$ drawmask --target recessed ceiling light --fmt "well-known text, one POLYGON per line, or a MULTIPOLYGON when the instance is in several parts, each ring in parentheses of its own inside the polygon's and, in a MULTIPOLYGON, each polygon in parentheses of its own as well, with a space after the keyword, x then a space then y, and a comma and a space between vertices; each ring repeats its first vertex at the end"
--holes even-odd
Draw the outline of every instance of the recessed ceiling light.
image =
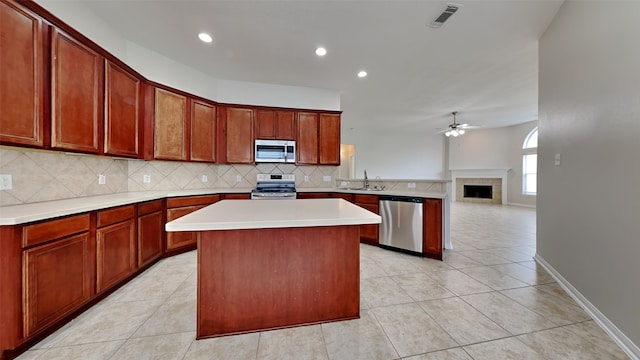
POLYGON ((202 41, 207 43, 211 43, 213 40, 213 38, 208 34, 203 32, 198 34, 198 38, 202 41))
POLYGON ((367 72, 363 70, 363 71, 358 72, 357 76, 361 78, 365 77, 367 76, 367 72))
POLYGON ((322 47, 318 47, 315 51, 316 55, 321 56, 322 56, 326 55, 327 51, 326 49, 322 47))

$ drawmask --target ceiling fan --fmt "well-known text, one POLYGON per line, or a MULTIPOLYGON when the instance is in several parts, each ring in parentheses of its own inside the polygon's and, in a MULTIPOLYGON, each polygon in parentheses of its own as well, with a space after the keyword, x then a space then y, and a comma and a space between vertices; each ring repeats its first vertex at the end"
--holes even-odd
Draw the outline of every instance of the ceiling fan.
POLYGON ((448 128, 442 130, 437 133, 444 133, 447 137, 451 136, 456 137, 465 133, 465 130, 470 129, 478 128, 478 126, 475 126, 467 124, 458 124, 456 121, 456 117, 457 111, 453 111, 452 113, 453 117, 453 123, 448 125, 448 128))

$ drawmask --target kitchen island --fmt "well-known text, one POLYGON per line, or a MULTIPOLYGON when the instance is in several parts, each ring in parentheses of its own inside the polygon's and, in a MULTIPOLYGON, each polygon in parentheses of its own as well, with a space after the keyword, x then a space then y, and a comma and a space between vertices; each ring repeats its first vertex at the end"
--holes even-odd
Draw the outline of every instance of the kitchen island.
POLYGON ((363 224, 380 224, 380 216, 341 199, 307 199, 292 201, 273 200, 253 201, 222 201, 165 224, 167 231, 198 231, 197 338, 203 338, 332 321, 359 318, 359 226, 363 224))

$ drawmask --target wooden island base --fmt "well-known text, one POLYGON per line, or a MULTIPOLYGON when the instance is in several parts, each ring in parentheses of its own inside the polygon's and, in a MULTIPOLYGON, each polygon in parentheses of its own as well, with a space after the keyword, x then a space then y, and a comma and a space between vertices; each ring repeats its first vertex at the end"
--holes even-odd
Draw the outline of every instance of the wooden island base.
POLYGON ((359 225, 354 225, 333 226, 226 230, 200 231, 198 241, 197 339, 326 322, 359 318, 359 225))

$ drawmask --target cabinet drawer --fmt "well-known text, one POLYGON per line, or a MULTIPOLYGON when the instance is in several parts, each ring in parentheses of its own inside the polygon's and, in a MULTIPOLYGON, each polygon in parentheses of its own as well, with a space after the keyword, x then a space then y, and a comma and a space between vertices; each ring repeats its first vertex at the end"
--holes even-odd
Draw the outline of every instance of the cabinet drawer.
POLYGON ((113 224, 130 219, 132 219, 135 215, 135 205, 129 205, 101 211, 97 212, 97 227, 101 227, 113 224))
POLYGON ((377 204, 379 199, 377 195, 371 195, 355 194, 354 197, 354 202, 356 203, 377 204))
POLYGON ((138 204, 138 216, 140 216, 148 214, 154 212, 161 211, 163 206, 163 200, 154 200, 156 201, 151 201, 138 204))
POLYGON ((213 203, 219 200, 220 196, 218 195, 205 195, 203 196, 196 196, 173 198, 167 199, 167 208, 172 208, 188 206, 197 205, 205 205, 213 203))
POLYGON ((89 230, 90 222, 90 214, 83 214, 74 216, 53 220, 31 225, 28 225, 23 228, 23 248, 35 245, 67 236, 89 230))

